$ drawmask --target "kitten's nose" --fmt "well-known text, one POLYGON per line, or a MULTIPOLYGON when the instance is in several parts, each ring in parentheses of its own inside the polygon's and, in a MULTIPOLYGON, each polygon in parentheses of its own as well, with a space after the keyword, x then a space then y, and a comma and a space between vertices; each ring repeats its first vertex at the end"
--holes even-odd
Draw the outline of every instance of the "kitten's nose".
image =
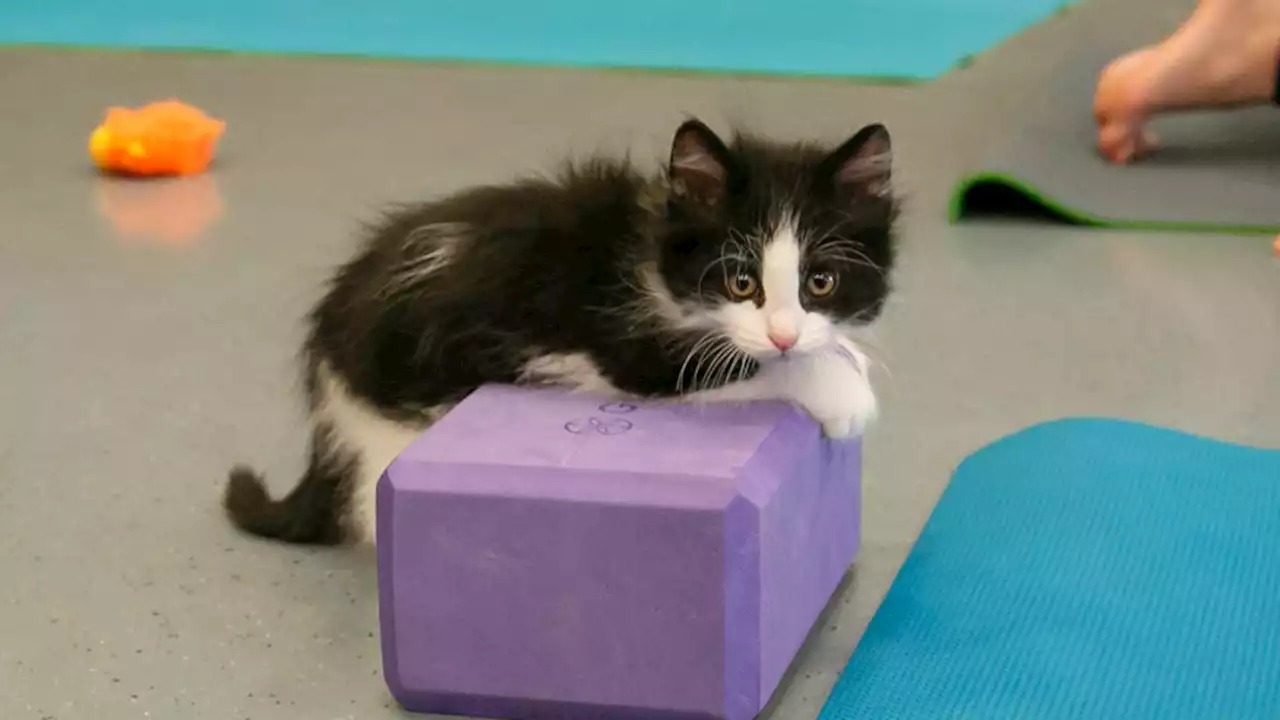
POLYGON ((784 352, 793 347, 796 343, 798 335, 771 330, 768 333, 768 338, 779 351, 784 352))

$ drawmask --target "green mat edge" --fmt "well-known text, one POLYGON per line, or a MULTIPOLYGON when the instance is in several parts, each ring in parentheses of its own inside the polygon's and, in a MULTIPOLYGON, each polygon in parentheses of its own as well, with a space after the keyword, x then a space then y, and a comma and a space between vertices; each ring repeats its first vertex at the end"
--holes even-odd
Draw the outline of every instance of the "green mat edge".
POLYGON ((962 177, 956 185, 949 202, 948 215, 950 223, 957 224, 966 218, 966 202, 969 191, 982 184, 996 184, 1021 194, 1050 212, 1060 215, 1071 224, 1094 228, 1132 230, 1150 230, 1196 233, 1215 233, 1237 235, 1269 235, 1280 233, 1280 225, 1234 225, 1205 222, 1175 222, 1155 220, 1103 218, 1064 204, 1043 193, 1031 183, 1009 174, 1000 172, 982 171, 962 177))

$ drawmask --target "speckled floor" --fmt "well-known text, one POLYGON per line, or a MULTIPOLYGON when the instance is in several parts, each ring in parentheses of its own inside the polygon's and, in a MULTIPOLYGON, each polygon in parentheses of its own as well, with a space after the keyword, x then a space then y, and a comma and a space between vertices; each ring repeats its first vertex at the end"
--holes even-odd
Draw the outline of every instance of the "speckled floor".
POLYGON ((279 488, 291 482, 302 461, 303 430, 292 363, 303 314, 328 268, 349 253, 354 229, 381 204, 544 167, 566 151, 621 147, 657 159, 684 112, 741 120, 776 134, 839 136, 869 120, 885 120, 896 135, 901 184, 909 193, 899 297, 879 332, 892 377, 884 385, 886 415, 868 442, 865 548, 852 583, 805 651, 771 716, 794 720, 813 718, 955 465, 971 450, 1028 424, 1065 415, 1107 413, 1250 443, 1275 445, 1280 435, 1280 272, 1263 239, 1118 233, 1008 224, 950 227, 942 218, 954 176, 1012 126, 1018 102, 1073 43, 1057 19, 979 59, 976 66, 927 87, 879 88, 832 83, 232 57, 0 51, 0 619, 0 719, 374 720, 399 716, 380 677, 373 563, 365 550, 309 551, 251 541, 232 532, 217 507, 225 471, 234 460, 249 460, 268 470, 279 488), (210 109, 230 121, 222 163, 201 182, 123 187, 98 178, 86 167, 83 141, 103 108, 172 94, 210 109))

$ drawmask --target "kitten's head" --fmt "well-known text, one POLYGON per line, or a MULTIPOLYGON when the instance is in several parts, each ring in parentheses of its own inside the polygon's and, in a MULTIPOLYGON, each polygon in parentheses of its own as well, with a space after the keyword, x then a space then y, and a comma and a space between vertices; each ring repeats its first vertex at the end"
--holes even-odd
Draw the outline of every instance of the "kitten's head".
POLYGON ((888 275, 893 261, 892 228, 896 206, 891 190, 890 136, 882 125, 869 125, 834 149, 805 144, 779 145, 739 135, 726 145, 703 123, 690 119, 675 133, 668 170, 670 186, 658 272, 670 300, 664 315, 686 328, 719 333, 744 353, 760 361, 829 349, 841 334, 876 319, 889 292, 888 275))

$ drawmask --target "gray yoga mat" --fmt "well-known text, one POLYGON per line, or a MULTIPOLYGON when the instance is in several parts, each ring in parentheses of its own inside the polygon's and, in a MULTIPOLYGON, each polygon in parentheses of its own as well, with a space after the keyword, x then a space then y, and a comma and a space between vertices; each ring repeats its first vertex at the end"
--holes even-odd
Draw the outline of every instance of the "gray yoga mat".
POLYGON ((982 164, 961 179, 953 192, 950 209, 952 221, 992 215, 1015 215, 1097 226, 1254 233, 1280 233, 1280 107, 1193 113, 1159 119, 1151 125, 1161 140, 1157 151, 1126 167, 1109 163, 1098 153, 1092 109, 1093 94, 1099 72, 1116 56, 1162 39, 1190 14, 1196 3, 1186 0, 1102 0, 1074 10, 1063 31, 1077 33, 1078 49, 1027 106, 1018 132, 996 145, 982 164))

